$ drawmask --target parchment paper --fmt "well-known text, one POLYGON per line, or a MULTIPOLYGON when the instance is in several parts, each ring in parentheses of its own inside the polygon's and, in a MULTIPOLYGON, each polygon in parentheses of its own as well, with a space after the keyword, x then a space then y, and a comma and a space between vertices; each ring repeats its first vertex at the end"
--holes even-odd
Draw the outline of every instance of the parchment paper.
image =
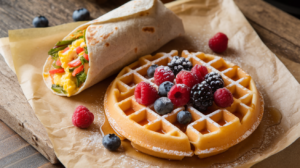
POLYGON ((169 167, 173 166, 186 167, 196 166, 201 167, 248 167, 284 149, 300 136, 300 103, 299 84, 293 76, 282 63, 261 41, 256 33, 236 6, 232 0, 182 0, 166 5, 183 20, 186 31, 186 35, 171 42, 158 50, 168 52, 172 49, 198 51, 214 54, 208 47, 208 39, 221 30, 229 37, 229 46, 226 52, 221 55, 224 59, 233 62, 249 73, 256 82, 259 91, 263 94, 265 103, 265 113, 261 125, 252 135, 242 142, 224 153, 205 159, 199 159, 194 163, 195 158, 187 158, 182 161, 169 161, 148 156, 139 157, 140 161, 134 158, 137 152, 131 150, 126 141, 122 142, 122 147, 119 152, 110 152, 102 147, 102 136, 99 130, 104 121, 103 98, 106 88, 114 78, 113 76, 75 96, 70 98, 56 96, 47 89, 42 80, 42 67, 47 55, 47 51, 56 42, 81 23, 73 23, 49 28, 18 30, 9 31, 9 38, 12 57, 5 55, 6 59, 12 58, 17 76, 25 95, 40 121, 45 127, 59 160, 67 167, 154 167, 155 165, 169 167), (74 110, 77 105, 87 106, 95 115, 95 121, 89 129, 78 129, 72 125, 71 118, 74 110))

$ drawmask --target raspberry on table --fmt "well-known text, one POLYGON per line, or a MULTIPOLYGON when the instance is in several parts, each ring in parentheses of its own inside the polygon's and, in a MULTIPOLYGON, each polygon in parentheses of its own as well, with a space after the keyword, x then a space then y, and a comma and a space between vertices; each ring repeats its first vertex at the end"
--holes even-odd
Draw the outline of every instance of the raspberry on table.
POLYGON ((232 104, 234 100, 233 101, 233 96, 231 92, 226 88, 221 88, 217 90, 214 94, 214 100, 216 105, 222 108, 225 108, 231 106, 231 104, 232 104))
POLYGON ((183 70, 184 71, 181 71, 177 74, 176 79, 176 84, 184 84, 189 87, 192 88, 195 84, 199 83, 199 80, 196 74, 192 73, 191 71, 187 71, 183 70))
POLYGON ((204 112, 205 111, 207 110, 207 107, 212 106, 213 102, 213 93, 211 88, 207 83, 206 81, 201 82, 203 83, 197 84, 191 89, 191 101, 194 107, 200 111, 204 112))
POLYGON ((175 77, 174 74, 170 68, 166 66, 160 66, 156 68, 154 75, 154 83, 158 86, 164 82, 167 81, 173 82, 175 77))
POLYGON ((225 51, 227 49, 228 43, 228 37, 223 33, 220 32, 216 34, 209 40, 209 46, 213 51, 217 53, 221 53, 225 51))
POLYGON ((192 68, 192 63, 190 61, 183 57, 175 56, 174 56, 171 61, 171 62, 168 63, 168 67, 170 67, 174 74, 177 75, 181 70, 185 70, 190 71, 192 68))
POLYGON ((87 128, 92 124, 94 120, 94 116, 93 113, 92 113, 85 107, 81 105, 76 108, 74 114, 73 112, 72 121, 73 125, 80 128, 87 128))
POLYGON ((157 91, 150 83, 146 82, 142 81, 144 82, 141 82, 136 86, 134 94, 136 100, 139 104, 146 105, 146 106, 151 104, 155 102, 155 100, 159 98, 158 92, 157 91))
POLYGON ((206 67, 202 65, 196 64, 192 69, 191 71, 195 74, 196 74, 198 78, 200 83, 205 80, 205 75, 208 74, 208 71, 206 67))
POLYGON ((213 92, 214 93, 217 89, 225 87, 224 86, 224 81, 222 77, 219 73, 215 72, 212 72, 210 73, 205 76, 205 80, 210 86, 213 92))
POLYGON ((181 106, 185 105, 189 102, 190 96, 190 88, 187 86, 183 84, 175 84, 171 89, 168 94, 168 97, 174 105, 178 107, 181 106))

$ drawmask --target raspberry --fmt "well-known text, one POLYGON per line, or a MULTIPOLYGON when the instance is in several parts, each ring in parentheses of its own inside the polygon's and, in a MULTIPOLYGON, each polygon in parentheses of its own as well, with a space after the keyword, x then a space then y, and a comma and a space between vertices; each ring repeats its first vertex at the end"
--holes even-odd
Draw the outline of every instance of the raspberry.
POLYGON ((231 106, 231 105, 233 102, 233 96, 230 91, 226 88, 220 88, 222 89, 218 89, 214 94, 214 100, 217 106, 222 107, 220 108, 225 108, 231 106))
POLYGON ((188 103, 190 96, 190 88, 187 86, 183 84, 175 84, 171 89, 168 94, 168 97, 174 105, 178 107, 181 106, 182 106, 188 103))
POLYGON ((213 102, 213 93, 211 87, 205 82, 207 81, 203 81, 203 82, 194 86, 191 90, 191 101, 194 107, 200 111, 205 112, 208 106, 212 106, 213 102))
POLYGON ((217 53, 221 53, 225 51, 227 49, 228 41, 228 37, 224 34, 220 32, 216 34, 209 40, 209 46, 213 51, 217 53))
POLYGON ((170 68, 166 66, 160 66, 156 68, 154 75, 154 83, 158 86, 164 82, 167 81, 173 82, 175 77, 174 78, 174 74, 170 68))
POLYGON ((146 106, 151 104, 154 103, 157 98, 159 98, 158 92, 157 91, 154 87, 150 85, 150 83, 145 82, 141 82, 136 86, 134 94, 136 101, 140 104, 146 105, 146 106))
POLYGON ((76 108, 74 114, 73 112, 72 121, 73 125, 80 128, 87 128, 93 123, 94 117, 93 113, 92 113, 85 107, 81 105, 76 108))
POLYGON ((189 87, 192 88, 195 84, 199 83, 199 80, 197 76, 193 73, 192 72, 183 70, 184 71, 181 71, 177 74, 176 79, 176 84, 184 84, 189 87))
POLYGON ((198 78, 200 83, 204 80, 205 80, 205 75, 208 74, 208 71, 206 67, 205 66, 196 64, 192 69, 191 71, 195 74, 196 74, 198 78))

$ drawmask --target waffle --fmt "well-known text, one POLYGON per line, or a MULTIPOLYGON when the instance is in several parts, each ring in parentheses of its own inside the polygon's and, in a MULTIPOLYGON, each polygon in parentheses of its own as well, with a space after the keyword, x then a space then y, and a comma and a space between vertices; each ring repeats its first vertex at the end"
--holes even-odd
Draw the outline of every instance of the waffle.
POLYGON ((154 78, 147 77, 147 69, 153 64, 162 65, 166 66, 170 60, 179 53, 174 50, 169 53, 159 53, 153 56, 149 55, 142 57, 137 61, 126 67, 122 70, 111 84, 107 90, 104 103, 106 115, 110 124, 122 139, 127 138, 135 149, 153 156, 174 160, 178 160, 195 155, 202 158, 214 155, 223 152, 232 146, 240 142, 249 136, 258 127, 263 115, 263 101, 251 77, 240 68, 232 63, 227 62, 221 57, 205 54, 200 52, 194 53, 183 51, 181 56, 190 60, 193 65, 198 64, 206 66, 209 72, 217 72, 222 75, 225 85, 233 95, 234 101, 230 108, 220 108, 214 104, 205 112, 198 111, 189 104, 186 109, 192 114, 192 122, 186 126, 178 124, 176 115, 179 111, 184 110, 184 107, 176 107, 171 113, 161 116, 155 112, 153 105, 147 106, 142 105, 136 102, 134 95, 134 91, 137 84, 143 81, 147 81, 157 88, 154 82, 154 78))

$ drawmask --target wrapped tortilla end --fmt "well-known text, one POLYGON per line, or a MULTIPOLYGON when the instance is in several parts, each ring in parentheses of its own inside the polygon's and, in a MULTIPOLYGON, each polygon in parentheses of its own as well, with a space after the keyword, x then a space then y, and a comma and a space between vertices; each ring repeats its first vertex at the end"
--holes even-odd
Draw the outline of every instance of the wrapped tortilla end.
POLYGON ((158 0, 137 0, 131 1, 116 9, 96 19, 78 27, 63 39, 56 44, 48 53, 49 56, 44 66, 43 73, 44 80, 47 86, 54 93, 61 96, 73 96, 113 74, 116 73, 125 66, 142 56, 153 52, 168 42, 177 37, 184 34, 184 30, 182 22, 175 14, 168 9, 158 0))

